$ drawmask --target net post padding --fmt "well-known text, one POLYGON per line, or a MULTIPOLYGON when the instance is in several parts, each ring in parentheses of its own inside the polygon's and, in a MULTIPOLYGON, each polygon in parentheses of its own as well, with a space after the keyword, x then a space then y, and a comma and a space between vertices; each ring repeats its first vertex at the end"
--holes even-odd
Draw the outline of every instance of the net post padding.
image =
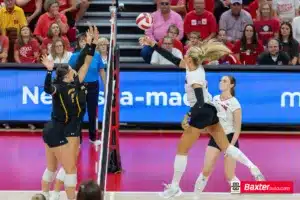
POLYGON ((112 116, 110 144, 109 153, 108 172, 111 173, 118 173, 122 171, 120 155, 119 142, 119 123, 120 101, 119 78, 119 62, 120 50, 118 46, 119 45, 116 45, 114 50, 114 54, 113 58, 114 60, 114 70, 113 74, 114 80, 114 93, 112 105, 112 116))

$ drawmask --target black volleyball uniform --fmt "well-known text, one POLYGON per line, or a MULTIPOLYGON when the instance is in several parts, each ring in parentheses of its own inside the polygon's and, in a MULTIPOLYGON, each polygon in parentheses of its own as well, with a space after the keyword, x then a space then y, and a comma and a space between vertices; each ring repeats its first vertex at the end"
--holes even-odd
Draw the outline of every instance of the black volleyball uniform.
MULTIPOLYGON (((196 128, 201 129, 211 125, 217 124, 220 121, 217 115, 217 111, 215 107, 212 102, 211 96, 207 89, 207 85, 204 68, 200 65, 196 70, 192 71, 186 70, 186 75, 185 88, 187 95, 187 99, 189 103, 191 108, 190 113, 190 118, 189 125, 196 128), (202 85, 202 105, 199 103, 195 89, 191 88, 193 84, 197 84, 202 85)), ((166 50, 162 48, 155 45, 154 50, 171 62, 178 66, 180 65, 181 59, 176 57, 166 50)))
MULTIPOLYGON (((218 114, 219 120, 222 126, 229 141, 230 143, 232 140, 235 132, 233 112, 241 108, 239 101, 234 97, 231 98, 226 100, 221 100, 220 95, 218 95, 213 98, 213 102, 218 111, 218 114)), ((218 149, 221 151, 221 150, 213 138, 214 137, 210 137, 210 139, 207 145, 218 149)), ((235 147, 239 148, 239 142, 238 139, 234 145, 235 147)))
POLYGON ((79 101, 79 95, 80 83, 77 75, 75 78, 73 83, 57 82, 52 83, 51 77, 51 72, 47 72, 47 75, 45 81, 45 93, 52 94, 52 105, 51 122, 47 123, 43 131, 43 138, 45 143, 50 147, 55 147, 63 145, 67 143, 66 137, 76 137, 80 136, 80 116, 82 110, 79 101))

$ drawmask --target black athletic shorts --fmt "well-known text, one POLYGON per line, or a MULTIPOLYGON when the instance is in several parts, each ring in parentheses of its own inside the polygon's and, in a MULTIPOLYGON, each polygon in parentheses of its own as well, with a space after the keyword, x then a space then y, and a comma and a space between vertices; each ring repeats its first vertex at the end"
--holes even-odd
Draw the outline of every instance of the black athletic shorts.
POLYGON ((81 119, 77 117, 74 117, 70 119, 70 121, 66 124, 65 129, 65 133, 64 131, 65 137, 80 137, 81 135, 81 119))
POLYGON ((196 116, 192 116, 189 123, 190 126, 200 129, 202 129, 208 126, 216 124, 219 122, 219 119, 217 115, 217 111, 215 107, 213 105, 207 104, 205 103, 202 108, 197 108, 199 109, 196 116))
POLYGON ((68 142, 65 135, 65 125, 63 122, 59 122, 55 120, 52 120, 46 124, 43 130, 43 139, 46 144, 51 148, 52 148, 64 145, 68 143, 68 142))
MULTIPOLYGON (((220 150, 221 152, 221 149, 219 147, 216 143, 212 136, 210 136, 210 139, 208 143, 208 146, 214 147, 220 150)), ((230 143, 232 141, 234 134, 235 133, 229 133, 231 134, 227 134, 227 137, 230 143)), ((234 146, 238 148, 239 148, 239 142, 238 139, 234 146)))

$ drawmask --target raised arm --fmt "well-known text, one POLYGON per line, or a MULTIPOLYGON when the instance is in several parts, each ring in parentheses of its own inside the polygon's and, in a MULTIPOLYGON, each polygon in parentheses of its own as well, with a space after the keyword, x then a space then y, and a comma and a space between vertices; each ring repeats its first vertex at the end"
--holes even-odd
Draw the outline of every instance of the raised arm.
POLYGON ((80 52, 80 53, 76 61, 75 67, 74 70, 78 72, 83 65, 87 54, 87 52, 89 48, 89 47, 87 44, 80 52))
POLYGON ((44 83, 44 91, 49 94, 54 95, 56 92, 56 88, 52 83, 52 72, 54 67, 54 63, 48 59, 46 55, 43 55, 41 59, 42 64, 47 68, 47 72, 44 83))
POLYGON ((171 62, 175 65, 181 68, 186 68, 184 60, 179 58, 175 56, 170 52, 160 47, 156 44, 156 41, 152 40, 148 37, 143 37, 139 39, 141 44, 150 46, 158 53, 165 58, 171 62))
POLYGON ((96 46, 96 44, 99 38, 99 34, 98 30, 96 26, 92 27, 89 27, 89 29, 87 32, 87 45, 86 43, 87 48, 86 57, 85 57, 83 65, 80 68, 78 72, 78 77, 80 82, 84 82, 83 81, 86 75, 91 62, 95 52, 96 46))

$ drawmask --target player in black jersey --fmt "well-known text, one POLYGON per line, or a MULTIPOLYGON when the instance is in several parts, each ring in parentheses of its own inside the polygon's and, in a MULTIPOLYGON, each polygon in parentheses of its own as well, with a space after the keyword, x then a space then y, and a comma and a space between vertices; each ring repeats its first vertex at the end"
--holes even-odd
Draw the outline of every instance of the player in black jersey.
POLYGON ((217 115, 217 111, 209 96, 210 96, 206 87, 207 83, 205 76, 205 71, 202 65, 203 61, 208 59, 210 61, 217 60, 224 55, 232 52, 228 48, 221 43, 213 40, 202 44, 198 47, 191 47, 187 52, 183 60, 176 57, 170 52, 158 46, 155 41, 152 40, 148 37, 144 37, 140 39, 140 43, 144 45, 149 45, 161 55, 179 67, 186 68, 186 79, 185 88, 187 95, 187 99, 191 108, 187 115, 190 120, 186 120, 188 124, 187 128, 185 129, 180 141, 174 163, 174 172, 171 184, 166 185, 165 191, 161 193, 161 197, 168 198, 178 196, 182 193, 179 184, 182 176, 185 171, 187 163, 187 155, 191 147, 197 140, 200 135, 201 129, 207 129, 210 134, 214 139, 222 151, 236 160, 248 167, 256 180, 265 180, 259 169, 248 159, 244 153, 234 146, 230 144, 220 123, 217 115))
POLYGON ((42 189, 45 196, 49 197, 49 191, 50 183, 54 180, 54 176, 57 169, 57 165, 60 163, 66 172, 64 181, 65 185, 65 189, 69 200, 75 200, 75 190, 77 183, 77 175, 76 162, 79 143, 81 116, 82 108, 79 101, 81 83, 84 79, 94 54, 96 46, 92 41, 93 39, 97 42, 99 35, 98 31, 96 27, 89 27, 87 34, 88 51, 84 63, 78 72, 78 73, 67 64, 63 64, 57 67, 56 72, 56 79, 52 83, 52 73, 54 66, 53 62, 48 60, 46 56, 42 56, 42 62, 48 70, 44 85, 45 92, 52 95, 52 108, 51 121, 47 123, 43 131, 43 138, 45 143, 46 149, 47 167, 42 178, 42 189))
MULTIPOLYGON (((56 176, 56 179, 54 189, 51 196, 50 200, 59 200, 60 198, 60 191, 64 183, 65 175, 66 175, 65 171, 63 167, 61 167, 58 172, 56 176)), ((86 110, 86 98, 87 90, 83 83, 81 83, 78 93, 79 107, 80 105, 81 111, 79 118, 80 121, 83 122, 83 120, 86 110)), ((85 60, 85 58, 87 55, 89 46, 87 44, 81 51, 74 69, 77 73, 83 65, 85 60)), ((79 130, 80 136, 80 144, 82 141, 82 131, 81 133, 82 127, 82 122, 79 130)), ((77 159, 80 151, 79 147, 76 156, 77 159)), ((97 40, 98 39, 94 38, 94 42, 97 42, 97 40)))

